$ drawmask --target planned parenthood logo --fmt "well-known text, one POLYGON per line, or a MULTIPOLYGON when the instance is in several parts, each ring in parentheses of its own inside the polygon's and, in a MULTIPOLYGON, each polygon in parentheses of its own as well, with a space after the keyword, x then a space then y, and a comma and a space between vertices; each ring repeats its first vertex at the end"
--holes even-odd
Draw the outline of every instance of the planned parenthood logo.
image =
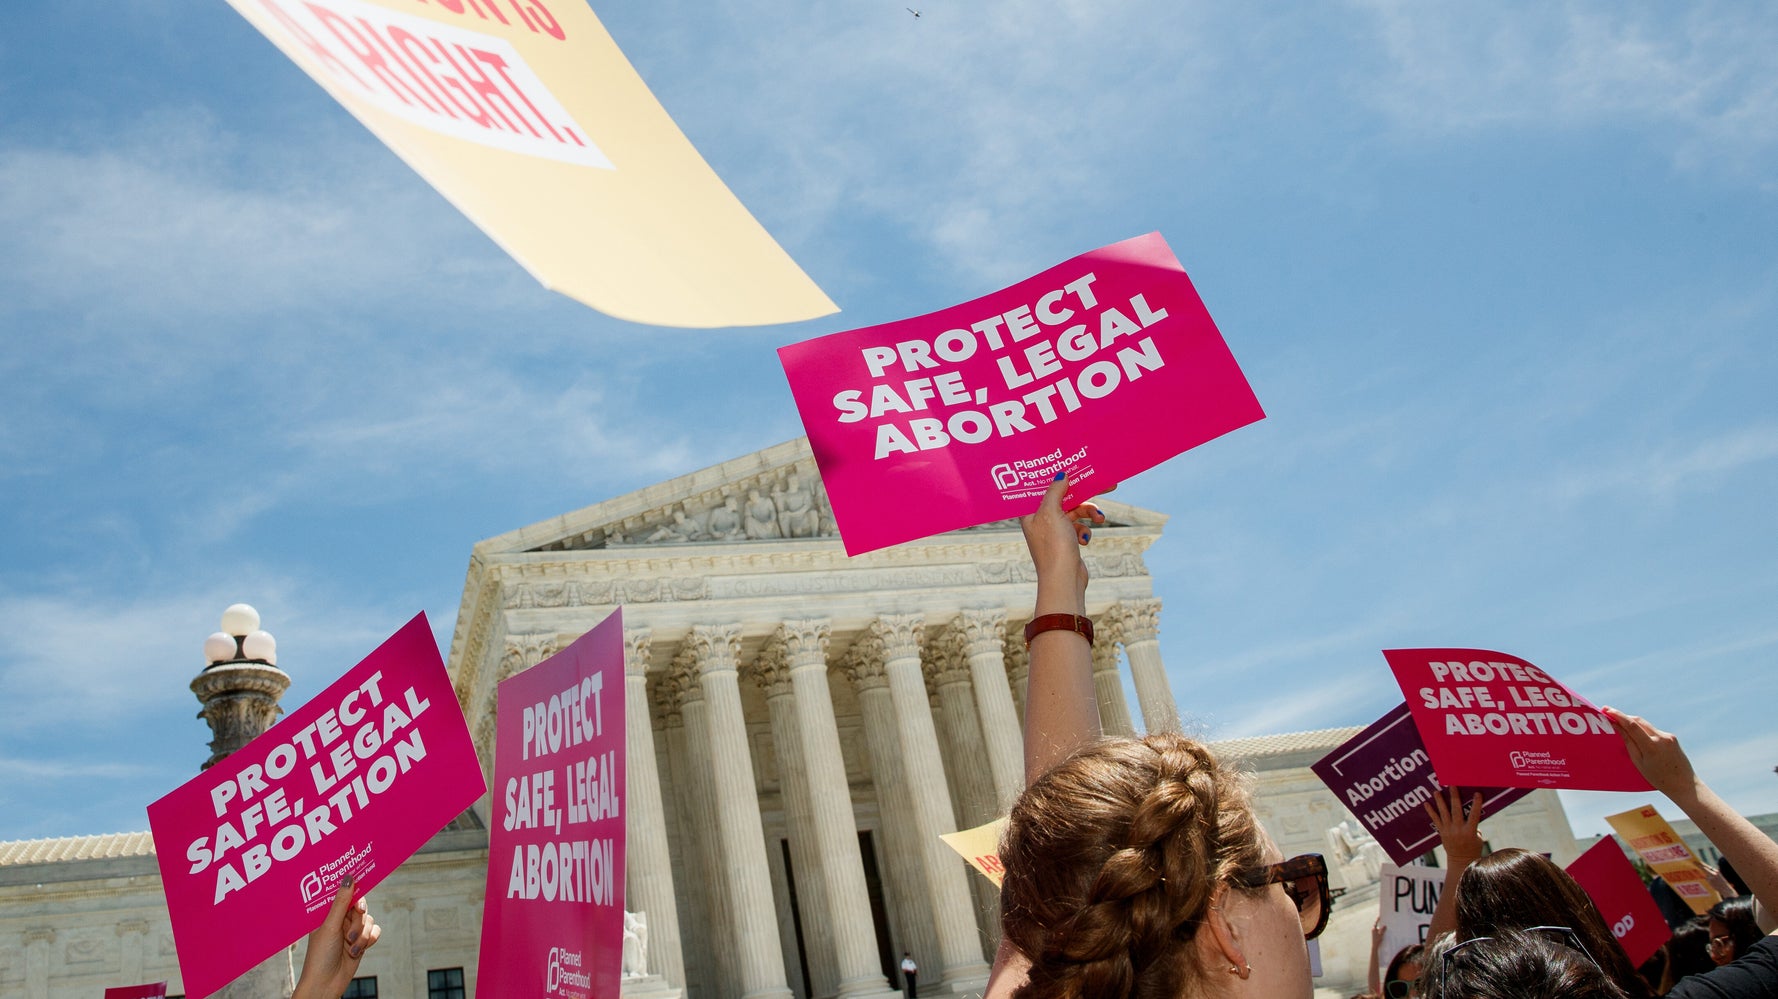
POLYGON ((1018 499, 1041 495, 1054 480, 1058 472, 1068 471, 1077 483, 1092 475, 1092 466, 1086 463, 1089 448, 1084 446, 1067 456, 1061 448, 1036 458, 999 463, 989 470, 996 488, 1004 499, 1018 499))
POLYGON ((583 953, 553 946, 547 956, 545 974, 545 995, 565 999, 583 999, 590 993, 591 973, 585 969, 583 953))
POLYGON ((1566 758, 1555 758, 1551 752, 1540 752, 1516 750, 1509 753, 1509 763, 1514 772, 1523 777, 1533 777, 1541 784, 1552 785, 1569 776, 1569 770, 1566 758))

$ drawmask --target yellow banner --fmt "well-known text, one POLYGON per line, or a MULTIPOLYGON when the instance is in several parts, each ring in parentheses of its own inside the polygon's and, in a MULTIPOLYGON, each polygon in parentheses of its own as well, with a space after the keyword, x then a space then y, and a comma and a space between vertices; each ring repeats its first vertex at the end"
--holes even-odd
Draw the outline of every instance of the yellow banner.
POLYGON ((738 201, 686 139, 582 0, 228 0, 242 15, 542 283, 601 311, 635 322, 693 328, 796 322, 838 310, 738 201))
POLYGON ((941 835, 942 840, 965 859, 997 887, 1001 885, 1004 872, 998 853, 998 843, 1007 823, 1007 818, 1003 817, 982 826, 941 835))
POLYGON ((1615 832, 1636 851, 1643 861, 1675 890, 1695 913, 1703 913, 1722 898, 1711 884, 1701 862, 1671 825, 1653 806, 1649 805, 1605 817, 1615 832))

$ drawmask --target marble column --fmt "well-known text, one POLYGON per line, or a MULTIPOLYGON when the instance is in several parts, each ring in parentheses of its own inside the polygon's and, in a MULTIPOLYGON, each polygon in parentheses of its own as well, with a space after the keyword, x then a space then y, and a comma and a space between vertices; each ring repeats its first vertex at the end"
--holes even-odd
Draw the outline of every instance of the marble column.
POLYGON ((926 651, 923 666, 937 700, 935 719, 942 732, 942 743, 948 747, 952 765, 947 772, 947 779, 957 790, 954 800, 956 822, 965 829, 991 820, 998 815, 996 788, 992 773, 980 764, 989 758, 972 687, 972 672, 962 637, 956 630, 946 629, 926 651))
MULTIPOLYGON (((1018 713, 1022 733, 1026 710, 1030 659, 1023 635, 1024 621, 1009 622, 1006 627, 1004 646, 1004 666, 1018 713)), ((1021 773, 1022 777, 1022 745, 1021 741, 1021 773)))
POLYGON ((1103 734, 1107 736, 1132 736, 1135 732, 1124 695, 1121 675, 1118 668, 1117 633, 1118 607, 1114 607, 1095 621, 1095 641, 1092 648, 1093 678, 1103 734))
MULTIPOLYGON (((688 641, 676 661, 671 678, 673 702, 677 704, 681 724, 676 728, 681 746, 674 752, 676 764, 683 764, 681 782, 687 839, 697 859, 698 876, 691 879, 691 891, 702 901, 700 922, 706 946, 702 951, 699 980, 705 994, 716 999, 739 999, 737 942, 729 915, 729 880, 716 818, 717 806, 707 711, 698 677, 694 651, 688 641)), ((676 733, 669 728, 670 742, 676 733)))
POLYGON ((659 771, 647 683, 652 636, 649 628, 625 629, 626 816, 626 908, 645 913, 648 925, 648 953, 644 956, 649 973, 662 975, 671 986, 685 985, 684 966, 659 771))
POLYGON ((778 773, 780 794, 785 815, 803 940, 803 958, 808 967, 811 995, 817 999, 834 996, 839 990, 839 973, 835 958, 833 922, 810 799, 811 791, 788 654, 783 642, 774 635, 751 666, 751 678, 766 695, 778 773))
POLYGON ((972 913, 965 862, 938 837, 957 830, 920 662, 920 642, 925 625, 920 614, 884 615, 872 623, 871 631, 883 645, 884 670, 888 678, 916 827, 937 931, 945 991, 957 992, 980 988, 989 973, 972 913))
POLYGON ((792 999, 785 972, 756 787, 738 682, 737 660, 740 644, 741 625, 693 626, 689 641, 694 649, 705 704, 717 805, 717 821, 727 873, 731 918, 738 950, 737 974, 743 999, 792 999))
POLYGON ((47 927, 35 927, 23 931, 24 983, 26 999, 49 999, 50 947, 57 938, 57 930, 47 927))
POLYGON ((1023 749, 1019 713, 1015 708, 1006 666, 1006 612, 1000 609, 964 609, 953 626, 959 633, 968 662, 979 721, 994 789, 993 816, 1008 812, 1023 787, 1023 749))
POLYGON ((883 664, 881 641, 869 633, 856 638, 842 663, 858 699, 881 819, 881 837, 885 860, 884 883, 901 950, 910 951, 921 968, 939 969, 941 960, 925 872, 895 720, 895 710, 883 664))
POLYGON ((1179 713, 1161 658, 1158 638, 1160 603, 1158 597, 1124 602, 1121 607, 1120 624, 1121 638, 1130 666, 1145 729, 1149 733, 1182 731, 1179 713))
POLYGON ((818 856, 832 929, 832 944, 839 977, 838 994, 842 997, 892 997, 898 993, 882 974, 855 817, 828 679, 829 623, 825 620, 795 620, 783 622, 773 640, 785 655, 790 674, 818 856))
MULTIPOLYGON (((957 628, 946 628, 929 649, 925 665, 936 694, 938 726, 951 766, 947 775, 953 788, 959 827, 972 828, 992 821, 998 814, 993 775, 980 764, 989 754, 980 727, 971 680, 971 668, 964 637, 957 628)), ((976 921, 985 954, 998 948, 998 893, 990 882, 972 871, 964 875, 975 907, 976 921)))

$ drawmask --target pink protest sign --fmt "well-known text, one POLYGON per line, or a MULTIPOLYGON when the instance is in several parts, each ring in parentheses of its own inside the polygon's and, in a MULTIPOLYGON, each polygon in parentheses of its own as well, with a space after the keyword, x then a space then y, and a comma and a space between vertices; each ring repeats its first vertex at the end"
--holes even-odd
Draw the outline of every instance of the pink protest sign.
POLYGON ((1383 652, 1403 691, 1440 781, 1448 785, 1607 790, 1651 790, 1631 762, 1620 737, 1606 716, 1546 672, 1517 657, 1489 650, 1447 648, 1390 650, 1383 652))
POLYGON ((106 988, 103 999, 164 999, 167 994, 167 982, 134 986, 106 988))
POLYGON ((344 876, 354 876, 356 896, 371 890, 486 789, 470 736, 426 618, 421 613, 333 684, 246 746, 149 806, 148 812, 185 986, 192 999, 209 995, 318 925, 344 876))
POLYGON ((1671 937, 1671 930, 1658 905, 1613 836, 1606 836, 1565 868, 1592 900, 1633 966, 1640 965, 1671 937))
POLYGON ((498 685, 493 806, 485 908, 478 969, 478 992, 488 995, 575 999, 619 994, 624 923, 625 833, 625 673, 621 609, 559 653, 498 685))
POLYGON ((996 293, 920 317, 821 337, 779 350, 848 554, 858 554, 914 539, 1030 513, 1059 471, 1071 473, 1070 505, 1184 451, 1263 418, 1263 411, 1179 262, 1157 232, 1089 252, 996 293), (921 516, 906 515, 907 497, 921 498, 921 516))
MULTIPOLYGON (((1441 788, 1422 739, 1404 702, 1311 766, 1318 776, 1346 804, 1397 865, 1405 866, 1439 844, 1437 832, 1424 807, 1441 788)), ((1496 813, 1529 793, 1526 789, 1461 787, 1466 803, 1472 793, 1481 792, 1484 817, 1496 813)))

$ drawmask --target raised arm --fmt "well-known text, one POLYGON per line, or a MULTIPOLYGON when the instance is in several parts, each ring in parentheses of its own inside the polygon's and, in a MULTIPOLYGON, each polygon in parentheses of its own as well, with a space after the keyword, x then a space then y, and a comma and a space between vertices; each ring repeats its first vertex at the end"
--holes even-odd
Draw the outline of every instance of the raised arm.
POLYGON ((1699 830, 1736 869, 1765 913, 1778 911, 1778 844, 1730 807, 1697 775, 1675 735, 1658 729, 1644 719, 1607 707, 1601 709, 1619 730, 1631 758, 1642 776, 1657 790, 1666 795, 1695 823, 1699 830))
POLYGON ((1482 795, 1478 792, 1472 796, 1468 813, 1465 813, 1459 788, 1451 787, 1434 794, 1432 801, 1423 806, 1431 817, 1446 852, 1446 873, 1444 885, 1428 928, 1426 939, 1427 944, 1456 929, 1457 886, 1465 870, 1482 856, 1483 841, 1478 831, 1482 813, 1482 795))
MULTIPOLYGON (((1092 678, 1091 646, 1083 635, 1065 629, 1039 632, 1029 645, 1030 660, 1024 738, 1025 774, 1027 784, 1085 744, 1101 736, 1101 726, 1092 678)), ((1049 488, 1036 512, 1019 520, 1037 573, 1037 594, 1032 619, 1057 614, 1085 617, 1088 574, 1079 550, 1090 541, 1091 525, 1104 523, 1104 516, 1089 502, 1065 513, 1060 505, 1069 483, 1059 475, 1049 488)))
MULTIPOLYGON (((1028 784, 1076 750, 1102 735, 1092 677, 1091 647, 1083 636, 1069 629, 1040 632, 1031 641, 1024 738, 1025 779, 1028 784)), ((1085 503, 1065 513, 1060 502, 1069 485, 1060 474, 1047 491, 1037 511, 1019 520, 1037 573, 1037 595, 1032 619, 1053 614, 1086 616, 1085 593, 1088 577, 1079 549, 1090 541, 1091 526, 1104 523, 1104 516, 1093 504, 1085 503)), ((985 999, 1006 999, 1025 981, 1028 960, 1002 937, 995 959, 985 999)))

